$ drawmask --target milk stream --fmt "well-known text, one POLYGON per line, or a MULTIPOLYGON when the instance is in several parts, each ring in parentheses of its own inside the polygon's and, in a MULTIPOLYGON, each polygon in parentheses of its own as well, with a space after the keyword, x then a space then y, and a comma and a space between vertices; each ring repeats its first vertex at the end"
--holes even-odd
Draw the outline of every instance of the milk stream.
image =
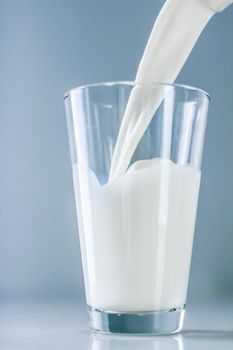
MULTIPOLYGON (((160 82, 169 83, 173 83, 180 71, 202 31, 208 22, 215 13, 222 10, 233 2, 232 0, 167 0, 164 5, 154 25, 139 66, 135 81, 136 84, 144 84, 160 82)), ((164 87, 159 86, 155 87, 151 90, 141 88, 136 86, 132 91, 126 108, 113 155, 109 179, 109 181, 120 177, 125 173, 135 150, 140 140, 153 116, 169 89, 164 87), (142 110, 138 107, 143 98, 145 103, 145 108, 142 110)))
POLYGON ((166 310, 176 307, 181 307, 185 304, 188 280, 200 179, 200 171, 176 164, 168 160, 153 159, 140 161, 132 165, 122 178, 104 186, 100 185, 95 175, 90 169, 74 163, 73 176, 77 208, 82 256, 87 302, 91 306, 98 309, 117 311, 153 311, 166 310))

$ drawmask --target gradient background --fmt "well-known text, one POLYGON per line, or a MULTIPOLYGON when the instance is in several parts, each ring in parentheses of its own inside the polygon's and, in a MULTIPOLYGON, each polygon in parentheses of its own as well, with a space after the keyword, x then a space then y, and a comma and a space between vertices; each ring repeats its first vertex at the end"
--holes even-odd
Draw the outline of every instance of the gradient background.
MULTIPOLYGON (((20 0, 0 0, 0 158, 1 162, 0 181, 0 300, 47 300, 59 298, 66 300, 83 300, 83 286, 77 226, 63 97, 63 92, 81 84, 101 81, 134 79, 137 67, 155 18, 163 4, 161 0, 136 1, 132 0, 20 0)), ((177 81, 203 88, 211 94, 212 100, 210 106, 203 163, 203 173, 190 279, 189 301, 213 298, 233 298, 233 114, 233 6, 213 18, 199 40, 177 81)))

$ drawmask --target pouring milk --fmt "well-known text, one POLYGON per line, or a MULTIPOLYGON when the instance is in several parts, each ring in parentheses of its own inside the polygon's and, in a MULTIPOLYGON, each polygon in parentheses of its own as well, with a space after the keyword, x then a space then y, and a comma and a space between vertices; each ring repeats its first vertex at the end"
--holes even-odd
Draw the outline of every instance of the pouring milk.
MULTIPOLYGON (((233 0, 167 0, 164 5, 154 25, 139 66, 135 81, 138 84, 145 84, 159 82, 170 83, 174 82, 197 40, 207 23, 215 13, 221 11, 233 3, 233 0)), ((146 108, 139 114, 137 108, 137 100, 141 98, 142 90, 135 87, 132 91, 125 112, 113 155, 109 179, 109 181, 120 177, 125 173, 135 149, 157 109, 165 96, 167 91, 165 87, 158 86, 146 95, 146 108)))

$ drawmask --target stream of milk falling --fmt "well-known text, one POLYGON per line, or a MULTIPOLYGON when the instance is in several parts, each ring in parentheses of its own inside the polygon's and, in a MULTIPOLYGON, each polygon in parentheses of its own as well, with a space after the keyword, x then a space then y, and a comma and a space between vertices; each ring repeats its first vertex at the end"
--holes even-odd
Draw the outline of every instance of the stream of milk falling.
MULTIPOLYGON (((208 22, 215 13, 222 10, 233 2, 233 0, 167 0, 160 13, 154 25, 138 69, 135 82, 138 84, 145 84, 157 82, 173 83, 182 68, 199 36, 208 22)), ((152 118, 155 112, 161 103, 169 89, 169 87, 158 85, 152 89, 135 86, 132 90, 125 112, 113 155, 111 168, 109 177, 109 181, 121 177, 126 171, 135 150, 140 140, 152 118), (143 100, 143 107, 140 108, 143 100)))

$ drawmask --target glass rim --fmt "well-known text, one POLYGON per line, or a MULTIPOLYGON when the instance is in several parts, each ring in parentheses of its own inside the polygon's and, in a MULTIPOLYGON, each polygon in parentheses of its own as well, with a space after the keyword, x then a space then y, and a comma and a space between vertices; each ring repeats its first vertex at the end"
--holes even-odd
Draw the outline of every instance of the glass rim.
POLYGON ((121 80, 123 81, 110 81, 95 83, 86 84, 78 86, 64 93, 64 100, 68 97, 72 95, 74 95, 80 92, 89 88, 96 87, 104 87, 120 85, 137 86, 141 87, 145 86, 150 87, 154 87, 159 85, 162 86, 176 88, 180 88, 184 90, 193 91, 197 92, 205 97, 209 100, 210 100, 210 95, 204 90, 191 85, 174 83, 163 83, 159 82, 151 83, 137 83, 133 81, 127 81, 121 80))

